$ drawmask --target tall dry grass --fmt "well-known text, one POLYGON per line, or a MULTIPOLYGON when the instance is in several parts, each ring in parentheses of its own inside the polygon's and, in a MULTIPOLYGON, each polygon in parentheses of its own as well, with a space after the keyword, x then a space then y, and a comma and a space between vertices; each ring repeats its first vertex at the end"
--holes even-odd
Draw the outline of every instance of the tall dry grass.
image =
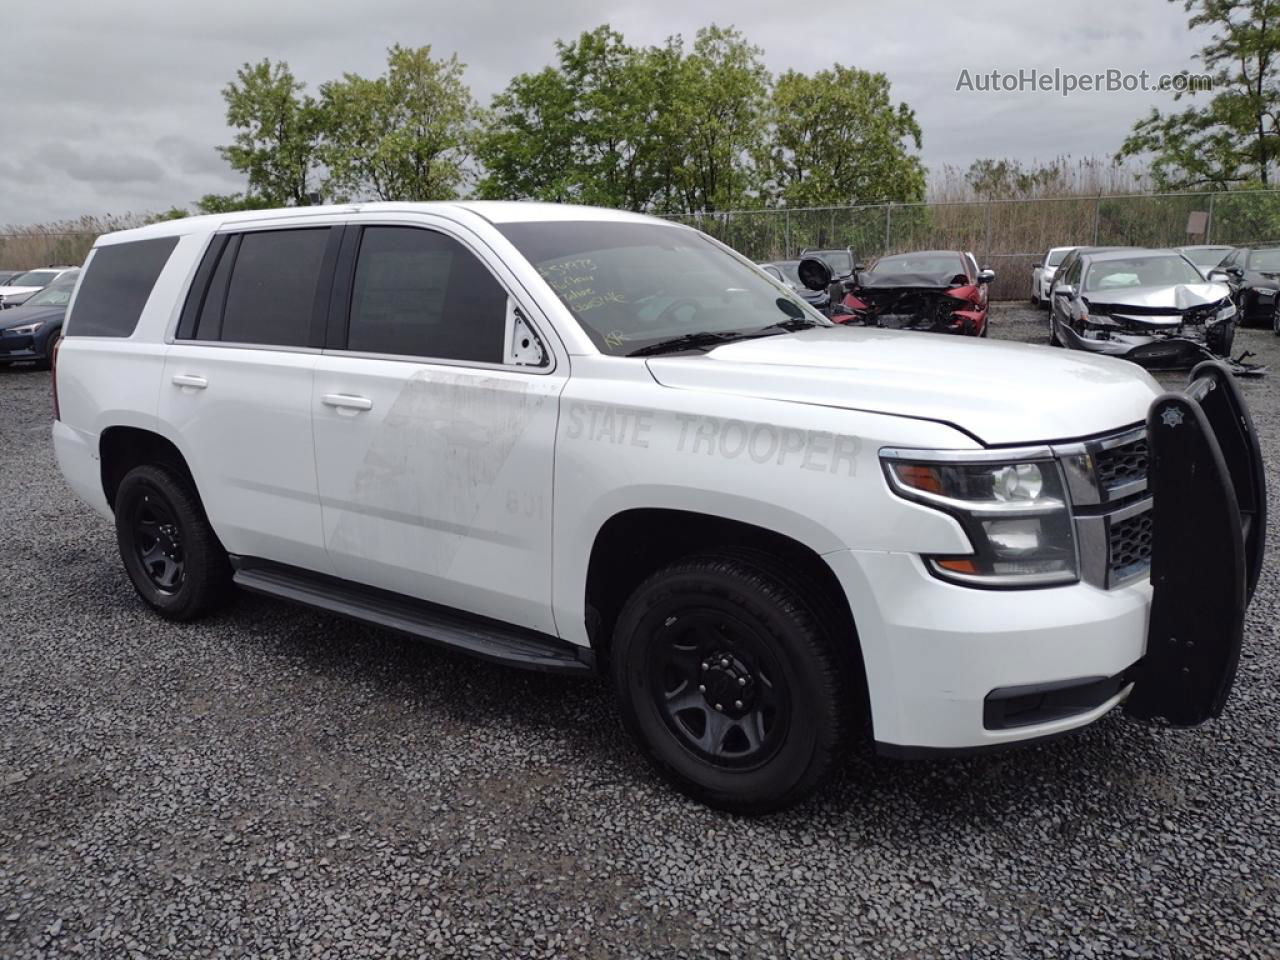
POLYGON ((128 213, 120 215, 90 216, 38 224, 0 226, 0 269, 28 269, 51 265, 80 265, 98 236, 105 233, 144 225, 156 219, 153 215, 128 213))

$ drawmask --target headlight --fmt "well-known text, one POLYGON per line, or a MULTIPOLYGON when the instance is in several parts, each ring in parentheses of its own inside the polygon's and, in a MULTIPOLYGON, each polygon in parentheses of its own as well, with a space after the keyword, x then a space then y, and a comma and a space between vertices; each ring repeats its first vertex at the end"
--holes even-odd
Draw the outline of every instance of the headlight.
POLYGON ((940 451, 885 450, 880 453, 889 485, 898 495, 948 513, 959 522, 971 542, 973 553, 962 556, 924 556, 925 563, 937 577, 966 585, 985 587, 1035 587, 1076 582, 1078 568, 1072 521, 1059 464, 1048 451, 1033 450, 1015 459, 993 459, 1001 453, 940 451))
POLYGON ((18 327, 9 328, 9 333, 16 335, 32 335, 44 325, 44 321, 39 321, 34 323, 18 327))
POLYGON ((1228 303, 1215 313, 1215 321, 1219 322, 1227 320, 1235 316, 1237 311, 1234 304, 1228 303))

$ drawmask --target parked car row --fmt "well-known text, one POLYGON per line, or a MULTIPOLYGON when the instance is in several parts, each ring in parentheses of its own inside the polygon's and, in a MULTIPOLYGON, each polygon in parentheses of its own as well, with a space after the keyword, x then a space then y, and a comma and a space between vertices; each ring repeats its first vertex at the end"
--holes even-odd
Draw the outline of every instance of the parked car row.
MULTIPOLYGON (((1236 247, 1225 245, 1191 245, 1171 249, 1192 264, 1206 281, 1225 283, 1231 288, 1233 302, 1240 312, 1239 325, 1269 327, 1280 336, 1280 296, 1280 245, 1253 247, 1236 247)), ((1107 251, 1149 249, 1133 247, 1096 246, 1052 247, 1032 269, 1031 303, 1048 307, 1053 285, 1075 257, 1107 251)))
POLYGON ((804 250, 798 260, 763 262, 760 267, 788 286, 837 323, 855 323, 877 327, 982 336, 987 336, 988 288, 995 275, 993 271, 980 267, 971 252, 936 250, 911 252, 882 257, 867 270, 849 250, 804 250))
POLYGON ((80 272, 79 268, 58 267, 25 272, 18 275, 13 282, 0 287, 0 309, 0 365, 34 361, 38 367, 49 368, 54 347, 60 337, 65 313, 80 272))

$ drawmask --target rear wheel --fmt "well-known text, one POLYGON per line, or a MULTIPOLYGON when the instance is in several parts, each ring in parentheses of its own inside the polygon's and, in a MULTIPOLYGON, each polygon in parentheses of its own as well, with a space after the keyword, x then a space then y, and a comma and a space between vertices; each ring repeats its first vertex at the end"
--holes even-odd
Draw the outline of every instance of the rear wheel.
POLYGON ((850 712, 848 671, 814 610, 784 576, 771 572, 766 564, 731 556, 701 556, 679 561, 651 576, 631 595, 618 620, 612 650, 612 670, 625 727, 657 770, 681 791, 707 804, 738 813, 762 813, 792 805, 813 791, 831 771, 846 748, 850 712))
POLYGON ((142 599, 167 619, 192 620, 212 611, 228 599, 232 575, 228 559, 207 520, 196 493, 178 472, 155 464, 136 467, 121 480, 115 499, 117 541, 127 573, 142 599))

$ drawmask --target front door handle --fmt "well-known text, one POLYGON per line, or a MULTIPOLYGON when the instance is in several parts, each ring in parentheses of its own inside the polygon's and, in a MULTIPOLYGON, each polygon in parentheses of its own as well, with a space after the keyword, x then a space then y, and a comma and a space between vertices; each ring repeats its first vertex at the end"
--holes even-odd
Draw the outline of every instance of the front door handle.
POLYGON ((203 376, 183 374, 177 374, 172 377, 172 381, 174 385, 185 388, 190 388, 199 390, 204 389, 208 386, 208 380, 203 376))
POLYGON ((341 409, 357 411, 368 411, 372 409, 373 405, 372 401, 366 397, 343 394, 324 394, 321 399, 325 405, 341 409))

